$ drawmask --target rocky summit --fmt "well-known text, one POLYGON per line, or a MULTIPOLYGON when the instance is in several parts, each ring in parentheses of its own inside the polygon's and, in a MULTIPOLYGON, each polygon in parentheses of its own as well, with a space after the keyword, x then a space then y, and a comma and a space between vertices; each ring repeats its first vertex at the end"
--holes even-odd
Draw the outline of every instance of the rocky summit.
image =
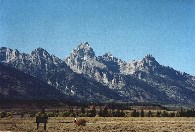
POLYGON ((121 99, 119 95, 114 91, 94 80, 87 78, 82 75, 78 74, 74 72, 68 67, 66 63, 55 56, 54 55, 50 55, 47 51, 41 48, 38 48, 33 51, 29 54, 21 53, 17 50, 14 50, 7 48, 3 47, 1 48, 0 49, 0 54, 1 62, 11 66, 17 69, 35 77, 45 82, 54 87, 63 93, 65 97, 66 96, 69 95, 69 96, 78 98, 83 102, 89 101, 90 102, 102 102, 111 100, 119 100, 121 99), (17 51, 17 55, 16 52, 14 51, 17 51))
POLYGON ((69 95, 74 96, 84 101, 97 102, 149 102, 153 103, 176 104, 184 104, 195 105, 195 78, 189 74, 174 70, 173 68, 161 65, 152 55, 146 55, 143 59, 138 61, 126 62, 113 56, 111 53, 106 53, 101 56, 96 56, 94 51, 88 42, 81 44, 71 52, 69 56, 64 61, 53 55, 51 55, 45 50, 41 48, 37 48, 29 54, 21 53, 17 50, 13 50, 5 47, 0 48, 0 61, 9 65, 17 69, 33 76, 51 85, 60 91, 65 95, 69 95))

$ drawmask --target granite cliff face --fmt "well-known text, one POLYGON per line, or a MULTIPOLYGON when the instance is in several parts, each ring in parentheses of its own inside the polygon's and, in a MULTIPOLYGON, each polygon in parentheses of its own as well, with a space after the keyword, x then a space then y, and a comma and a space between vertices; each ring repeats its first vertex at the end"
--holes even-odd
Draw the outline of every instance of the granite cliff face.
POLYGON ((119 59, 115 57, 110 53, 106 53, 105 55, 96 57, 94 52, 88 43, 82 43, 66 58, 66 62, 74 72, 81 73, 87 77, 91 78, 116 91, 123 97, 130 100, 135 101, 151 102, 152 101, 157 102, 188 103, 190 104, 194 102, 195 92, 194 77, 188 74, 177 71, 172 68, 160 65, 152 55, 146 55, 142 60, 138 61, 133 61, 128 63, 119 59), (79 52, 83 50, 85 52, 79 52), (71 63, 75 61, 77 63, 71 63))
POLYGON ((146 102, 169 103, 178 103, 195 104, 195 81, 194 77, 188 74, 177 71, 172 68, 164 66, 158 63, 152 55, 146 55, 143 59, 138 61, 126 62, 113 56, 111 53, 106 53, 101 56, 96 56, 94 51, 88 43, 82 43, 76 48, 70 54, 64 61, 50 54, 45 50, 41 48, 36 49, 29 54, 21 53, 17 50, 13 50, 5 47, 0 48, 0 61, 35 77, 42 80, 61 91, 65 95, 69 95, 77 97, 81 100, 85 101, 98 102, 120 101, 123 102, 146 102))
POLYGON ((68 95, 78 97, 81 101, 85 101, 94 102, 94 101, 99 102, 113 100, 119 100, 120 96, 114 91, 103 85, 102 84, 88 78, 86 78, 82 75, 78 74, 74 72, 68 67, 66 63, 53 55, 51 55, 45 50, 41 48, 38 48, 33 51, 29 54, 19 53, 19 51, 3 47, 3 48, 0 49, 0 54, 1 62, 9 65, 17 69, 33 76, 45 82, 61 91, 64 95, 68 95))

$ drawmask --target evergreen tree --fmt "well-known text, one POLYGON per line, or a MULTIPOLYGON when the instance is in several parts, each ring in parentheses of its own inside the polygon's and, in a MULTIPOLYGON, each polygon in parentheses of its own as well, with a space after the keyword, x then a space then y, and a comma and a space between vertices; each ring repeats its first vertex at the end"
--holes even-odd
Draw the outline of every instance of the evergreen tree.
POLYGON ((170 117, 175 117, 176 114, 173 112, 171 114, 170 112, 170 117))
POLYGON ((93 107, 90 113, 91 113, 91 117, 95 117, 96 115, 96 109, 94 105, 93 107))
POLYGON ((114 110, 113 109, 109 111, 109 115, 110 117, 114 117, 114 110))
POLYGON ((157 112, 156 116, 159 117, 161 116, 161 112, 157 111, 157 112))
POLYGON ((4 112, 0 112, 0 118, 2 118, 6 117, 6 112, 2 111, 4 112))
POLYGON ((142 118, 143 116, 144 118, 144 110, 142 109, 140 114, 142 118))
POLYGON ((192 111, 192 117, 195 117, 195 110, 193 108, 192 111))
POLYGON ((103 111, 101 107, 98 113, 98 114, 101 118, 103 115, 103 111))
POLYGON ((182 117, 185 117, 185 112, 183 108, 181 106, 179 114, 181 118, 182 117))
POLYGON ((118 108, 115 114, 115 117, 120 117, 120 110, 118 108))
POLYGON ((125 117, 125 112, 122 110, 121 109, 120 116, 121 117, 125 117))
POLYGON ((107 117, 108 115, 108 108, 106 106, 103 111, 103 117, 107 117))
POLYGON ((162 116, 163 117, 169 117, 169 113, 167 111, 163 111, 162 116))
POLYGON ((136 115, 136 117, 139 117, 139 112, 137 110, 136 115))
POLYGON ((148 117, 152 117, 152 112, 150 110, 148 113, 148 117))
POLYGON ((81 109, 81 114, 85 114, 85 107, 82 106, 81 109))
POLYGON ((137 115, 137 111, 135 109, 131 114, 132 117, 136 117, 137 115))

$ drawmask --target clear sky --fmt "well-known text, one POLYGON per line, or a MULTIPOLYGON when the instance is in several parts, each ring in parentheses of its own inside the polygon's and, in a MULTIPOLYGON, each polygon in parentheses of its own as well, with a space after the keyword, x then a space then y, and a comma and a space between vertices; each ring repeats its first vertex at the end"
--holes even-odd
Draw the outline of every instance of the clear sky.
POLYGON ((88 42, 94 50, 97 56, 102 55, 107 52, 111 52, 115 56, 126 61, 140 60, 147 54, 152 54, 160 64, 172 67, 177 70, 195 75, 195 0, 0 0, 0 47, 4 46, 9 48, 18 49, 19 51, 29 53, 36 48, 41 47, 45 49, 50 53, 55 55, 63 59, 68 56, 68 54, 82 42, 88 42))

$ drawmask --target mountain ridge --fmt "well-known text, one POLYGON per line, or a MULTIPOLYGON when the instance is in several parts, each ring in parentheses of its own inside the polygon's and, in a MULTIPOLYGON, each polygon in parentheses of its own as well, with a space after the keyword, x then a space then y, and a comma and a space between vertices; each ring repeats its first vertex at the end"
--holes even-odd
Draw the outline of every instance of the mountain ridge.
POLYGON ((66 96, 65 96, 59 91, 53 87, 45 83, 34 77, 17 70, 14 68, 4 64, 0 63, 0 81, 1 79, 0 87, 0 91, 1 95, 0 98, 6 100, 20 99, 21 100, 33 100, 37 99, 52 100, 62 100, 66 99, 66 96))
POLYGON ((177 71, 172 68, 164 66, 158 63, 152 55, 146 55, 142 60, 138 61, 126 62, 113 56, 112 54, 108 52, 101 56, 96 56, 94 51, 88 42, 81 44, 71 52, 69 56, 64 61, 53 55, 51 55, 45 50, 39 47, 29 54, 21 53, 17 50, 8 50, 4 47, 0 49, 0 61, 36 77, 42 80, 56 88, 66 95, 74 95, 82 100, 96 102, 103 102, 107 100, 114 101, 129 102, 153 102, 176 103, 185 103, 194 104, 195 100, 195 77, 188 74, 177 71))
POLYGON ((29 54, 18 53, 17 56, 14 51, 16 51, 8 48, 6 51, 5 48, 1 48, 0 53, 1 61, 17 69, 33 76, 47 83, 61 91, 63 94, 72 96, 79 97, 81 101, 89 101, 93 102, 95 100, 98 102, 115 99, 119 98, 119 96, 113 91, 99 83, 84 77, 83 76, 73 72, 66 64, 66 63, 61 60, 53 55, 50 55, 48 52, 41 48, 38 48, 34 50, 29 54), (9 56, 11 56, 11 60, 10 58, 9 56), (104 90, 101 89, 104 88, 104 90), (5 60, 2 59, 4 58, 5 60), (105 92, 108 91, 110 92, 105 92))
MULTIPOLYGON (((66 62, 74 72, 81 73, 85 75, 90 78, 92 78, 106 86, 110 88, 118 91, 124 97, 129 98, 127 96, 136 97, 131 100, 138 101, 148 100, 150 99, 144 95, 152 95, 151 93, 155 94, 161 93, 162 97, 154 99, 156 101, 163 100, 163 97, 167 97, 167 101, 179 102, 180 98, 185 98, 182 100, 188 99, 189 103, 193 101, 192 97, 188 97, 188 95, 192 94, 194 98, 194 90, 195 88, 193 83, 189 83, 190 81, 193 82, 193 76, 188 74, 177 71, 172 68, 160 65, 152 55, 146 55, 142 60, 138 61, 126 62, 119 59, 115 57, 110 53, 108 53, 102 56, 94 56, 93 52, 93 57, 89 57, 84 60, 79 58, 80 56, 77 50, 82 50, 82 47, 88 46, 91 51, 93 50, 88 43, 83 43, 79 45, 79 48, 73 50, 73 51, 65 60, 66 62), (188 86, 192 91, 192 93, 183 87, 188 86), (152 87, 146 90, 147 87, 152 87), (177 96, 175 94, 179 94, 178 98, 177 96), (134 82, 130 81, 134 80, 134 82), (174 88, 171 87, 176 87, 174 88)), ((87 56, 88 55, 89 51, 87 51, 87 56)))

